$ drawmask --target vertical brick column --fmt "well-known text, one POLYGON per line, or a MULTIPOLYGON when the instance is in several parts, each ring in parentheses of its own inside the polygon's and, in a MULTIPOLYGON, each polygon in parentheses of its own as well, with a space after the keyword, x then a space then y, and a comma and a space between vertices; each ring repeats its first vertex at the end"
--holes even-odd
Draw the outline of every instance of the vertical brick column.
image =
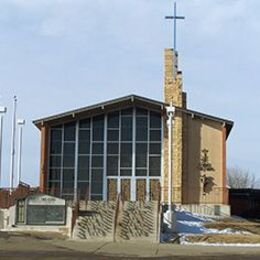
POLYGON ((48 127, 45 125, 41 127, 41 153, 40 172, 40 191, 45 193, 46 191, 47 193, 47 183, 48 165, 48 150, 49 144, 48 146, 49 138, 49 127, 48 127))
MULTIPOLYGON (((183 103, 182 80, 182 74, 178 70, 178 56, 177 52, 172 49, 165 49, 165 64, 164 87, 164 98, 166 103, 171 104, 176 107, 182 107, 184 102, 183 103)), ((173 184, 172 189, 173 203, 182 203, 182 174, 183 140, 183 116, 180 111, 176 111, 174 119, 173 135, 172 146, 172 161, 173 169, 172 176, 173 184)), ((168 202, 166 201, 168 190, 168 160, 169 156, 168 151, 168 139, 167 126, 165 122, 164 130, 165 128, 164 135, 164 181, 163 186, 165 202, 168 202)))

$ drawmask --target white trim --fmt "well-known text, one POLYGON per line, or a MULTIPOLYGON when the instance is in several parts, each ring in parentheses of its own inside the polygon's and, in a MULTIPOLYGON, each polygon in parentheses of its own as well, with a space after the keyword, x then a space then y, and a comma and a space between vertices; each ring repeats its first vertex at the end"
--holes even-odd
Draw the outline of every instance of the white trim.
POLYGON ((165 182, 164 163, 164 153, 165 155, 164 150, 164 120, 165 120, 163 115, 161 115, 161 202, 164 202, 165 200, 164 196, 165 182))

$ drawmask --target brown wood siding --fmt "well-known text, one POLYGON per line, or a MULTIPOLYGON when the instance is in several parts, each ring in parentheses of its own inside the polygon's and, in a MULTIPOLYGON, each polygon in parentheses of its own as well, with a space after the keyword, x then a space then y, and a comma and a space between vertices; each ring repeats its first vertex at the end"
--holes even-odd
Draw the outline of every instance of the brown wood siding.
POLYGON ((41 127, 41 153, 40 172, 40 191, 45 193, 47 190, 47 184, 48 166, 48 162, 49 138, 49 127, 47 127, 46 125, 41 127))

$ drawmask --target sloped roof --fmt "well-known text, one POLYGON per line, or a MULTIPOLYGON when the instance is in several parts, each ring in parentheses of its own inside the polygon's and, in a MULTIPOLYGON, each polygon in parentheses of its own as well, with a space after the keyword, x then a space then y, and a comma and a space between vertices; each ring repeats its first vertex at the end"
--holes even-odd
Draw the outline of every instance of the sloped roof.
MULTIPOLYGON (((65 120, 69 118, 74 118, 81 114, 90 113, 96 111, 102 112, 106 109, 112 108, 121 104, 127 103, 132 104, 140 103, 141 104, 145 104, 153 107, 160 110, 164 110, 166 106, 169 106, 169 104, 159 101, 136 95, 129 95, 122 97, 118 98, 88 106, 53 115, 48 117, 41 118, 33 121, 33 122, 39 129, 42 124, 48 123, 52 124, 58 120, 65 120)), ((222 123, 224 124, 227 130, 227 137, 232 129, 234 123, 232 121, 225 119, 213 116, 207 114, 192 110, 176 107, 176 110, 189 114, 189 115, 222 123)))

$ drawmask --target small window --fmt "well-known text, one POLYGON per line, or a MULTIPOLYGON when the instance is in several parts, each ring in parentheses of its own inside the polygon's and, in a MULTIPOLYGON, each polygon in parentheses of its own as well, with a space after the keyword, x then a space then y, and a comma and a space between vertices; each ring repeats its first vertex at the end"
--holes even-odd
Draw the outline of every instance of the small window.
POLYGON ((161 170, 161 157, 159 156, 150 156, 149 159, 149 175, 152 176, 160 176, 161 170))
POLYGON ((75 122, 70 123, 64 124, 64 140, 67 141, 75 141, 75 122))
POLYGON ((130 169, 121 169, 120 172, 120 176, 131 176, 132 174, 132 170, 130 169))
POLYGON ((127 154, 128 155, 132 154, 132 143, 121 143, 121 154, 127 154))
POLYGON ((121 110, 121 115, 124 116, 132 116, 133 114, 133 108, 129 108, 127 109, 121 110))
POLYGON ((84 156, 80 155, 78 158, 78 168, 81 169, 88 169, 89 167, 89 156, 84 156))
POLYGON ((95 128, 97 129, 93 129, 93 141, 103 141, 104 139, 104 129, 102 128, 95 128))
POLYGON ((148 139, 148 119, 146 117, 142 117, 138 118, 137 116, 136 121, 136 141, 147 141, 148 139))
POLYGON ((57 168, 61 167, 61 156, 53 155, 51 156, 50 157, 50 167, 53 168, 57 168))
POLYGON ((118 174, 118 158, 119 160, 118 156, 108 156, 107 159, 107 175, 112 176, 117 176, 118 174))
POLYGON ((61 130, 53 129, 51 131, 51 141, 57 141, 61 142, 62 140, 62 132, 61 130))
POLYGON ((72 169, 63 169, 63 182, 74 182, 74 170, 72 169))
POLYGON ((72 155, 64 155, 63 160, 63 166, 66 167, 70 168, 74 168, 75 161, 75 157, 74 155, 70 156, 72 155))
POLYGON ((145 169, 136 169, 136 176, 147 176, 147 170, 145 169))
POLYGON ((101 169, 93 169, 92 172, 92 177, 91 181, 94 182, 102 182, 103 180, 103 170, 101 169))
POLYGON ((74 182, 69 182, 65 181, 67 182, 63 182, 63 194, 73 194, 74 192, 74 182))
POLYGON ((132 125, 133 123, 132 117, 122 117, 121 122, 121 141, 132 141, 133 131, 132 125))
POLYGON ((115 112, 113 113, 109 113, 108 116, 108 128, 119 128, 119 112, 115 112))
POLYGON ((87 168, 79 168, 78 171, 78 181, 88 181, 89 179, 89 169, 87 168))
POLYGON ((118 155, 119 151, 119 144, 117 143, 108 143, 107 146, 107 153, 111 155, 118 155))
POLYGON ((108 130, 108 136, 107 137, 108 141, 119 141, 119 130, 108 130))
POLYGON ((141 108, 136 108, 136 115, 139 116, 147 116, 148 114, 148 110, 141 108))
POLYGON ((96 182, 92 181, 91 184, 91 192, 92 196, 94 194, 102 194, 103 192, 103 182, 96 182))
POLYGON ((103 143, 93 143, 92 150, 92 154, 103 154, 103 143))
POLYGON ((62 142, 60 141, 52 141, 51 144, 50 150, 50 154, 61 154, 62 146, 62 142))
POLYGON ((90 152, 90 144, 89 142, 85 142, 81 141, 80 143, 79 141, 79 154, 89 154, 90 152))
POLYGON ((64 143, 64 155, 75 155, 75 143, 64 143))
POLYGON ((161 127, 161 114, 154 112, 150 112, 150 128, 155 128, 160 129, 161 127))
POLYGON ((92 156, 92 168, 102 168, 103 166, 103 156, 94 155, 96 156, 92 156))
POLYGON ((93 118, 93 141, 103 141, 104 139, 104 116, 98 116, 93 118))
POLYGON ((120 167, 124 167, 131 168, 132 166, 132 154, 121 154, 120 159, 120 167))
POLYGON ((52 169, 54 168, 50 169, 49 174, 49 181, 60 181, 61 177, 61 169, 52 169))
POLYGON ((93 127, 94 129, 99 128, 104 128, 104 116, 102 115, 94 117, 93 118, 93 127))
POLYGON ((161 141, 161 130, 150 130, 150 141, 157 141, 157 142, 161 141))
POLYGON ((161 154, 161 143, 150 143, 150 147, 149 150, 150 148, 149 152, 150 154, 159 155, 161 154))
POLYGON ((90 130, 79 130, 79 141, 89 142, 90 140, 90 130))
POLYGON ((89 129, 90 127, 90 118, 88 118, 86 119, 80 120, 79 123, 79 128, 89 129))
POLYGON ((147 167, 147 144, 145 143, 137 143, 136 146, 136 167, 147 167))

